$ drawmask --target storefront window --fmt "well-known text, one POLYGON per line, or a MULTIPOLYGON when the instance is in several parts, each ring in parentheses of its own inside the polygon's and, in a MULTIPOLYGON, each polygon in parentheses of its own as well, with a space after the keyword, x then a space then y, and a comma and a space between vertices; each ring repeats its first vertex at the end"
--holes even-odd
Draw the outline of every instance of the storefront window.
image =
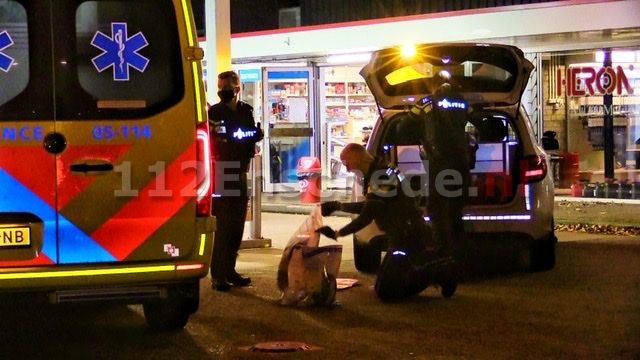
MULTIPOLYGON (((547 104, 555 110, 562 111, 562 105, 566 104, 566 151, 579 154, 579 163, 582 180, 604 181, 605 156, 604 151, 604 118, 610 114, 613 118, 614 165, 615 179, 639 181, 640 163, 640 47, 631 49, 613 49, 611 53, 612 65, 608 67, 604 66, 604 54, 600 49, 591 51, 552 54, 547 73, 549 92, 547 104), (612 104, 605 104, 605 97, 608 93, 613 96, 612 104)), ((544 122, 547 129, 553 130, 559 125, 554 120, 553 112, 544 112, 553 116, 544 122)))

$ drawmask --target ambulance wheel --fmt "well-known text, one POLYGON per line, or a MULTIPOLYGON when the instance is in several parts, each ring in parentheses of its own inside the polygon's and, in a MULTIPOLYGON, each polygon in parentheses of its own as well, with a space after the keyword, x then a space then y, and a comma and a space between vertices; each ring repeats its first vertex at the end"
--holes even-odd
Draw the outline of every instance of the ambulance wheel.
POLYGON ((363 244, 357 241, 356 237, 354 235, 353 239, 354 251, 354 258, 355 266, 357 270, 363 273, 372 274, 376 274, 380 267, 382 257, 380 249, 376 246, 369 244, 363 244))
POLYGON ((453 296, 457 289, 457 282, 453 281, 444 281, 441 285, 441 295, 445 298, 450 298, 453 296))
POLYGON ((191 283, 167 289, 167 298, 150 301, 143 304, 143 310, 147 324, 152 330, 161 331, 165 331, 178 330, 184 328, 189 320, 189 316, 197 310, 199 306, 199 287, 197 283, 191 283))

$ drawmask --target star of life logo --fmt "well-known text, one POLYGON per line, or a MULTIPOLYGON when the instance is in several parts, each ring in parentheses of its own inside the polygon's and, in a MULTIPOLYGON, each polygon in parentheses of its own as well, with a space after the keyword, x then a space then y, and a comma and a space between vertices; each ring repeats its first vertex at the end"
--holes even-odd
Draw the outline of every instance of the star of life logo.
POLYGON ((93 58, 92 62, 99 73, 111 67, 113 68, 113 79, 116 81, 129 81, 129 68, 131 67, 143 73, 151 60, 137 53, 149 44, 141 31, 128 38, 127 23, 111 23, 112 36, 109 36, 99 31, 96 32, 90 44, 104 52, 93 58))
POLYGON ((5 73, 9 71, 15 59, 11 57, 2 52, 14 44, 14 43, 8 32, 5 30, 0 33, 0 70, 4 71, 5 73))
POLYGON ((253 137, 256 135, 257 131, 253 130, 250 130, 244 131, 240 128, 238 128, 238 130, 233 133, 233 137, 239 140, 241 140, 244 138, 248 138, 253 137))

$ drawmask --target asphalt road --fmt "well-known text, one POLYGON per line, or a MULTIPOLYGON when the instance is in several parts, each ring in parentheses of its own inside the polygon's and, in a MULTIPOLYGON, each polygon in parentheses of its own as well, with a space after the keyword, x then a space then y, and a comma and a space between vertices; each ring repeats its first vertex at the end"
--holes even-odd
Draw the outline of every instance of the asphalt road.
MULTIPOLYGON (((147 331, 140 306, 51 306, 30 304, 26 298, 14 303, 1 302, 0 359, 261 359, 266 358, 311 359, 640 359, 640 238, 573 233, 561 233, 557 251, 557 267, 549 272, 527 273, 519 260, 523 254, 490 247, 486 248, 473 276, 459 285, 457 293, 450 299, 443 299, 436 288, 430 288, 415 298, 392 304, 381 303, 370 289, 375 277, 355 272, 348 239, 340 242, 345 245, 339 277, 354 278, 360 281, 355 287, 337 292, 338 304, 330 308, 308 307, 287 307, 279 304, 280 293, 275 283, 275 273, 285 242, 305 217, 301 215, 263 214, 263 235, 273 238, 273 248, 242 250, 238 269, 253 278, 254 286, 221 293, 210 290, 208 277, 202 280, 201 306, 184 330, 172 333, 154 333, 147 331), (274 341, 283 349, 300 342, 309 346, 292 353, 259 353, 254 345, 274 341)), ((337 227, 347 219, 330 217, 326 222, 337 227)))

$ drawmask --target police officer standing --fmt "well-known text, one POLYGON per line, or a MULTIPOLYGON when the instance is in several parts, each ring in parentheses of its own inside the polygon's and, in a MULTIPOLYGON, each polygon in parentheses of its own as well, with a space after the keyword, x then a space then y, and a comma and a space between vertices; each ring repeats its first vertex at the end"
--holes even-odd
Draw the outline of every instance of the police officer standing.
POLYGON ((215 175, 213 207, 213 214, 217 219, 217 230, 215 236, 211 267, 212 287, 218 291, 229 291, 231 285, 246 286, 251 285, 251 279, 240 275, 235 269, 238 252, 241 244, 249 199, 248 195, 247 174, 251 160, 255 154, 255 143, 263 139, 263 132, 254 120, 252 107, 245 102, 239 101, 240 83, 239 75, 232 71, 225 71, 218 75, 218 90, 219 102, 210 107, 208 114, 212 138, 215 175))
POLYGON ((473 166, 477 147, 476 143, 471 144, 465 129, 469 118, 468 114, 470 110, 462 96, 454 91, 451 85, 445 83, 436 91, 431 100, 413 108, 412 113, 424 119, 426 138, 424 146, 424 156, 428 161, 429 199, 428 208, 434 240, 448 252, 454 255, 459 262, 463 262, 464 258, 463 249, 464 225, 462 217, 463 208, 468 197, 471 179, 470 170, 473 166))

